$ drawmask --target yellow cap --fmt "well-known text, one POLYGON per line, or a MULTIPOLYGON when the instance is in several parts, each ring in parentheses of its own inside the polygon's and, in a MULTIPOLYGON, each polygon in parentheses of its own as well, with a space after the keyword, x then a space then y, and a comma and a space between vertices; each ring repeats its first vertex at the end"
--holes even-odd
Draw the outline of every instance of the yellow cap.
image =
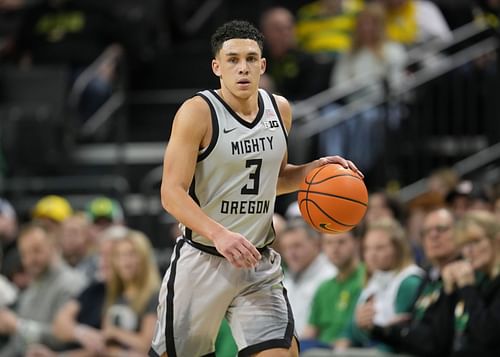
POLYGON ((71 206, 68 201, 64 198, 60 196, 53 195, 49 195, 44 197, 38 201, 33 210, 32 215, 33 218, 48 218, 58 222, 61 222, 72 215, 73 211, 71 206))

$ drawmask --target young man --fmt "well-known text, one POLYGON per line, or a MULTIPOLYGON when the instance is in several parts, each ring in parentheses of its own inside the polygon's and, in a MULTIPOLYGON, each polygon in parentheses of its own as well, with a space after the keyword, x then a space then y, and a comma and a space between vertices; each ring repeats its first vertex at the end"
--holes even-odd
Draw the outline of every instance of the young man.
POLYGON ((330 163, 336 163, 357 170, 353 163, 337 156, 324 158, 299 166, 287 164, 286 143, 291 124, 291 109, 285 98, 271 95, 258 88, 260 76, 265 72, 266 62, 262 55, 263 36, 250 24, 243 21, 232 21, 220 27, 212 37, 213 60, 211 69, 220 79, 220 89, 203 91, 183 104, 176 115, 169 143, 165 153, 161 197, 164 208, 184 226, 183 237, 178 241, 160 293, 157 325, 149 356, 188 357, 214 355, 214 342, 222 319, 225 315, 230 325, 241 355, 274 356, 298 356, 297 342, 292 339, 294 328, 293 318, 282 284, 282 273, 279 254, 268 247, 274 239, 272 224, 273 209, 276 195, 297 190, 299 183, 311 169, 330 163))

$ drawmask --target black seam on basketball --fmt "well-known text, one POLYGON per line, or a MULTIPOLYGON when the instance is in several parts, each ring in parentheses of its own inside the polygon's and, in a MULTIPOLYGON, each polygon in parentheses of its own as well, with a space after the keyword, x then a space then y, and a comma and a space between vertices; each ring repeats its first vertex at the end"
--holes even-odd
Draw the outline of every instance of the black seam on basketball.
POLYGON ((360 177, 350 174, 337 174, 339 175, 335 175, 328 177, 316 182, 307 182, 307 176, 305 180, 309 185, 319 184, 334 178, 339 177, 349 176, 350 177, 363 181, 360 177))
POLYGON ((311 201, 311 203, 315 205, 323 214, 336 223, 347 227, 353 227, 357 225, 353 224, 347 224, 340 221, 332 217, 323 210, 317 203, 312 200, 308 200, 306 201, 311 201))
MULTIPOLYGON (((307 182, 306 177, 307 179, 307 175, 304 179, 304 180, 308 185, 306 193, 306 196, 304 200, 306 201, 306 211, 309 218, 309 221, 314 225, 315 225, 310 214, 308 204, 308 199, 309 189, 311 184, 307 182)), ((312 180, 318 175, 320 171, 324 169, 327 166, 323 166, 313 175, 312 180)), ((299 204, 299 210, 300 208, 300 202, 299 204)))
MULTIPOLYGON (((308 189, 306 194, 306 198, 308 197, 308 193, 312 193, 320 195, 332 197, 347 200, 356 203, 357 203, 366 207, 367 207, 367 203, 350 198, 333 194, 317 191, 312 191, 308 189)), ((305 192, 307 191, 301 190, 297 191, 300 192, 305 192)))

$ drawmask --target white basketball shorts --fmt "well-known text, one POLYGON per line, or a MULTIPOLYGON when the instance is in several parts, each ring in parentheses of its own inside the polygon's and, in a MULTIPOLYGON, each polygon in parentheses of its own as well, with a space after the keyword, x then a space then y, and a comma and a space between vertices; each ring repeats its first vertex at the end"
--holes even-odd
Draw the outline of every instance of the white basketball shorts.
POLYGON ((251 269, 238 269, 231 265, 225 258, 206 252, 194 247, 185 238, 179 238, 172 256, 170 266, 165 275, 159 295, 158 318, 149 356, 158 357, 167 351, 168 357, 188 357, 215 356, 215 341, 222 319, 227 318, 239 350, 239 356, 249 356, 258 352, 274 348, 290 348, 294 329, 293 315, 282 283, 283 275, 280 255, 271 248, 264 249, 261 254, 262 258, 256 267, 251 269))

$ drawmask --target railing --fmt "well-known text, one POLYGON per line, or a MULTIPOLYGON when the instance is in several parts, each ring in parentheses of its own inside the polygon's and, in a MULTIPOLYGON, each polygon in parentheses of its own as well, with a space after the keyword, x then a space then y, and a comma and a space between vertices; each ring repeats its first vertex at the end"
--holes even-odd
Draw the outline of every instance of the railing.
MULTIPOLYGON (((500 140, 500 130, 496 129, 500 111, 497 97, 500 90, 499 68, 491 57, 499 48, 499 39, 490 35, 487 29, 472 24, 459 29, 451 42, 427 45, 432 51, 425 56, 420 54, 411 58, 408 64, 412 65, 417 61, 425 64, 411 74, 399 88, 389 88, 386 93, 361 97, 346 104, 336 106, 335 110, 323 110, 329 105, 366 88, 366 78, 359 78, 345 85, 335 87, 294 105, 294 127, 290 139, 290 159, 296 162, 304 162, 315 156, 325 154, 316 151, 317 135, 335 127, 345 128, 344 123, 375 108, 379 109, 385 133, 380 139, 385 150, 372 169, 372 186, 380 186, 392 178, 403 184, 416 181, 437 166, 449 165, 500 140), (396 129, 390 127, 389 108, 397 107, 400 113, 396 129), (480 61, 486 62, 490 68, 479 68, 480 61), (464 46, 471 38, 477 41, 474 45, 464 46)), ((353 138, 346 138, 356 145, 368 145, 353 138)))

